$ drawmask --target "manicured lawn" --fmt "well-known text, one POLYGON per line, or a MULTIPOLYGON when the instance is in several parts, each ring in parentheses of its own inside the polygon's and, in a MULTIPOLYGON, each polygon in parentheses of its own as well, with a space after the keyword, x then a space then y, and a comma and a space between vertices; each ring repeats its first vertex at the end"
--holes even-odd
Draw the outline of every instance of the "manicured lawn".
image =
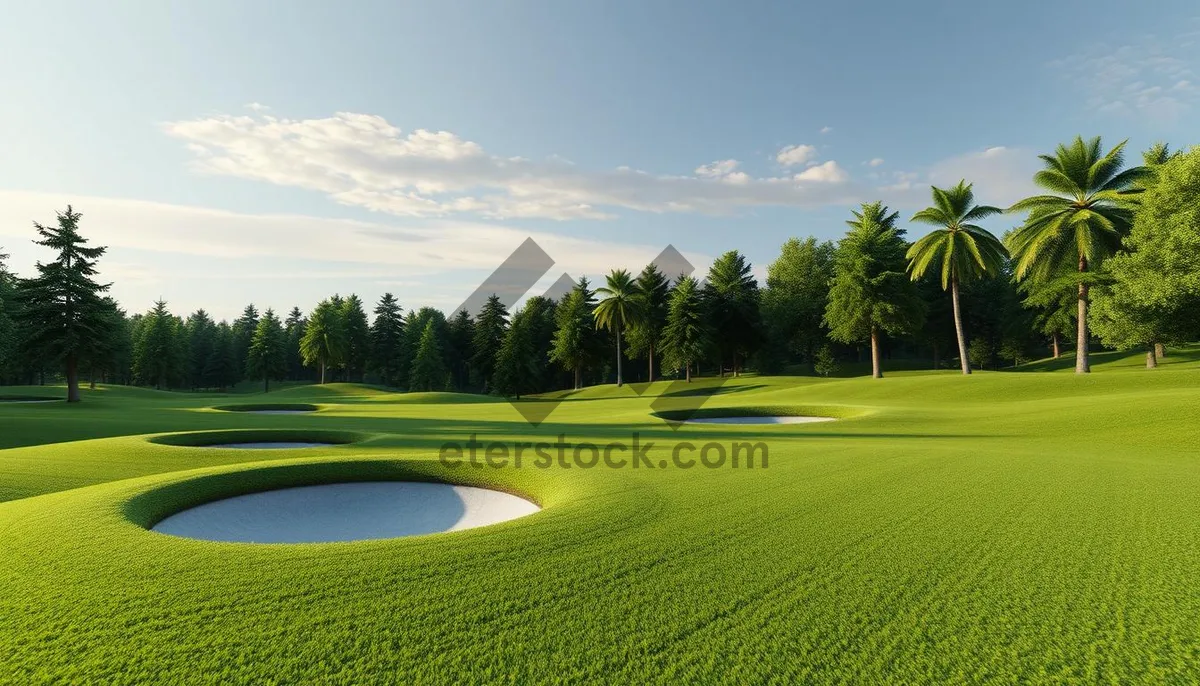
MULTIPOLYGON (((537 682, 992 682, 1196 682, 1200 675, 1200 350, 1175 352, 1157 371, 1142 370, 1140 355, 1101 357, 1089 378, 1041 362, 1019 372, 900 372, 883 380, 752 377, 732 381, 708 395, 706 407, 818 408, 844 418, 836 422, 774 426, 667 426, 650 405, 669 387, 595 388, 568 395, 544 424, 534 429, 505 401, 452 394, 394 394, 359 386, 295 387, 265 395, 200 395, 117 388, 85 392, 83 405, 0 403, 0 517, 0 681, 140 683, 537 682), (262 545, 210 543, 164 536, 143 528, 172 511, 220 496, 290 484, 381 478, 444 479, 511 490, 540 502, 544 511, 505 524, 443 535, 344 544, 262 545), (445 441, 566 442, 629 443, 634 432, 654 446, 639 469, 443 466, 436 458, 445 441), (221 429, 291 440, 316 430, 352 443, 297 451, 246 451, 182 445, 199 439, 150 439, 153 434, 221 429), (768 468, 659 468, 679 441, 731 443, 749 440, 769 445, 768 468), (319 411, 301 415, 262 415, 209 408, 261 403, 317 405, 319 411)), ((1 394, 61 393, 61 389, 5 388, 1 394)))

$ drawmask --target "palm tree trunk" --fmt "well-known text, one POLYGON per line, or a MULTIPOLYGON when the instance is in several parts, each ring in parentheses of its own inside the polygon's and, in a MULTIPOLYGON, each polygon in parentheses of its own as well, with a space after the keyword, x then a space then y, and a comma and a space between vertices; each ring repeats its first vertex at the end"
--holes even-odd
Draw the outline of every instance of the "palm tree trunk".
POLYGON ((326 365, 325 361, 321 361, 320 366, 320 384, 325 384, 326 376, 326 365))
POLYGON ((1053 359, 1060 359, 1060 348, 1059 335, 1057 331, 1052 334, 1052 339, 1053 359))
MULTIPOLYGON (((1088 346, 1088 330, 1087 323, 1089 284, 1081 282, 1078 287, 1078 309, 1077 332, 1076 365, 1076 373, 1090 373, 1090 366, 1088 346)), ((1087 264, 1086 257, 1081 256, 1079 262, 1079 273, 1087 272, 1087 264)))
POLYGON ((953 277, 951 281, 952 302, 953 314, 960 356, 962 374, 967 375, 971 374, 970 364, 967 349, 967 344, 962 320, 959 297, 959 286, 957 277, 953 277))
POLYGON ((1148 346, 1146 357, 1146 368, 1149 369, 1157 368, 1158 365, 1156 352, 1154 343, 1148 346))
POLYGON ((616 337, 617 369, 617 384, 619 388, 623 385, 623 368, 621 350, 621 328, 618 328, 616 337))
POLYGON ((871 345, 872 373, 873 378, 883 378, 881 367, 881 362, 879 340, 879 335, 877 327, 873 325, 871 329, 870 339, 871 345))

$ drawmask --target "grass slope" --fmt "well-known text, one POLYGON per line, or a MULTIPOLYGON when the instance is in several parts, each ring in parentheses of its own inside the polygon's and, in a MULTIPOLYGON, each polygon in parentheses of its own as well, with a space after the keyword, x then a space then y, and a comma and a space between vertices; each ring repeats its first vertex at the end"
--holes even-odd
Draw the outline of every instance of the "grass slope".
MULTIPOLYGON (((134 682, 625 682, 758 681, 838 683, 1194 682, 1200 679, 1200 461, 1194 435, 1200 413, 1200 351, 1187 349, 1153 372, 1139 369, 1140 356, 1111 356, 1088 378, 1066 373, 897 373, 884 380, 753 377, 693 384, 712 407, 843 408, 846 420, 814 425, 669 427, 649 413, 670 384, 570 392, 543 425, 532 429, 507 402, 453 394, 397 394, 353 385, 308 386, 244 398, 244 402, 314 404, 313 414, 276 416, 212 410, 232 398, 109 388, 86 394, 84 404, 0 404, 0 569, 0 680, 134 682), (143 528, 170 512, 213 497, 289 484, 365 478, 447 479, 519 492, 543 504, 543 512, 513 522, 451 534, 346 544, 266 546, 201 542, 158 535, 143 528), (629 441, 632 430, 653 443, 650 468, 450 468, 435 461, 446 440, 554 441, 629 441), (223 430, 340 431, 353 443, 298 451, 243 451, 153 443, 151 433, 223 430), (658 468, 679 441, 747 441, 769 443, 768 469, 658 468)), ((1028 369, 1052 372, 1057 362, 1040 362, 1028 369)))

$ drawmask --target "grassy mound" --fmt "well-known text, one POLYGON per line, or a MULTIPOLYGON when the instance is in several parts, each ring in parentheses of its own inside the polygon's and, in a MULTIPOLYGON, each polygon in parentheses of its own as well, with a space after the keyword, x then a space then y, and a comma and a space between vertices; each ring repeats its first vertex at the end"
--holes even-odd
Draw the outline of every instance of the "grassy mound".
POLYGON ((354 432, 330 430, 276 429, 241 429, 192 432, 159 435, 148 438, 150 442, 165 445, 188 447, 202 447, 234 443, 279 442, 323 443, 333 445, 345 445, 363 440, 363 436, 354 432))

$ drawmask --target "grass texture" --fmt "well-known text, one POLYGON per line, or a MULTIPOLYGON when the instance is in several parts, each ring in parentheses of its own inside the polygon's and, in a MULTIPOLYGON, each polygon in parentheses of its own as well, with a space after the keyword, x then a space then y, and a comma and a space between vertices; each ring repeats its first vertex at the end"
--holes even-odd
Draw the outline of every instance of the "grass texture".
MULTIPOLYGON (((238 397, 104 387, 84 394, 85 403, 0 403, 0 682, 205 683, 923 683, 1195 683, 1200 675, 1200 352, 1183 349, 1156 370, 1140 369, 1140 355, 1099 355, 1094 374, 1081 378, 1049 361, 1006 373, 899 372, 882 380, 752 376, 720 384, 704 378, 681 391, 703 398, 705 416, 715 412, 836 415, 838 422, 776 426, 678 425, 654 416, 653 402, 682 389, 667 383, 564 393, 550 418, 534 428, 503 400, 451 393, 401 394, 355 385, 293 387, 250 399, 255 405, 317 405, 311 415, 262 415, 218 410, 238 397), (153 533, 146 528, 177 510, 222 497, 284 486, 375 479, 442 481, 496 488, 534 499, 544 510, 512 522, 449 534, 349 543, 262 545, 198 541, 153 533), (630 443, 634 432, 651 447, 649 465, 625 468, 448 466, 437 459, 446 441, 630 443), (766 442, 770 466, 748 469, 659 466, 680 442, 766 442), (194 446, 228 441, 305 440, 339 444, 299 450, 253 451, 194 446)), ((6 388, 0 394, 62 396, 61 389, 6 388)))

